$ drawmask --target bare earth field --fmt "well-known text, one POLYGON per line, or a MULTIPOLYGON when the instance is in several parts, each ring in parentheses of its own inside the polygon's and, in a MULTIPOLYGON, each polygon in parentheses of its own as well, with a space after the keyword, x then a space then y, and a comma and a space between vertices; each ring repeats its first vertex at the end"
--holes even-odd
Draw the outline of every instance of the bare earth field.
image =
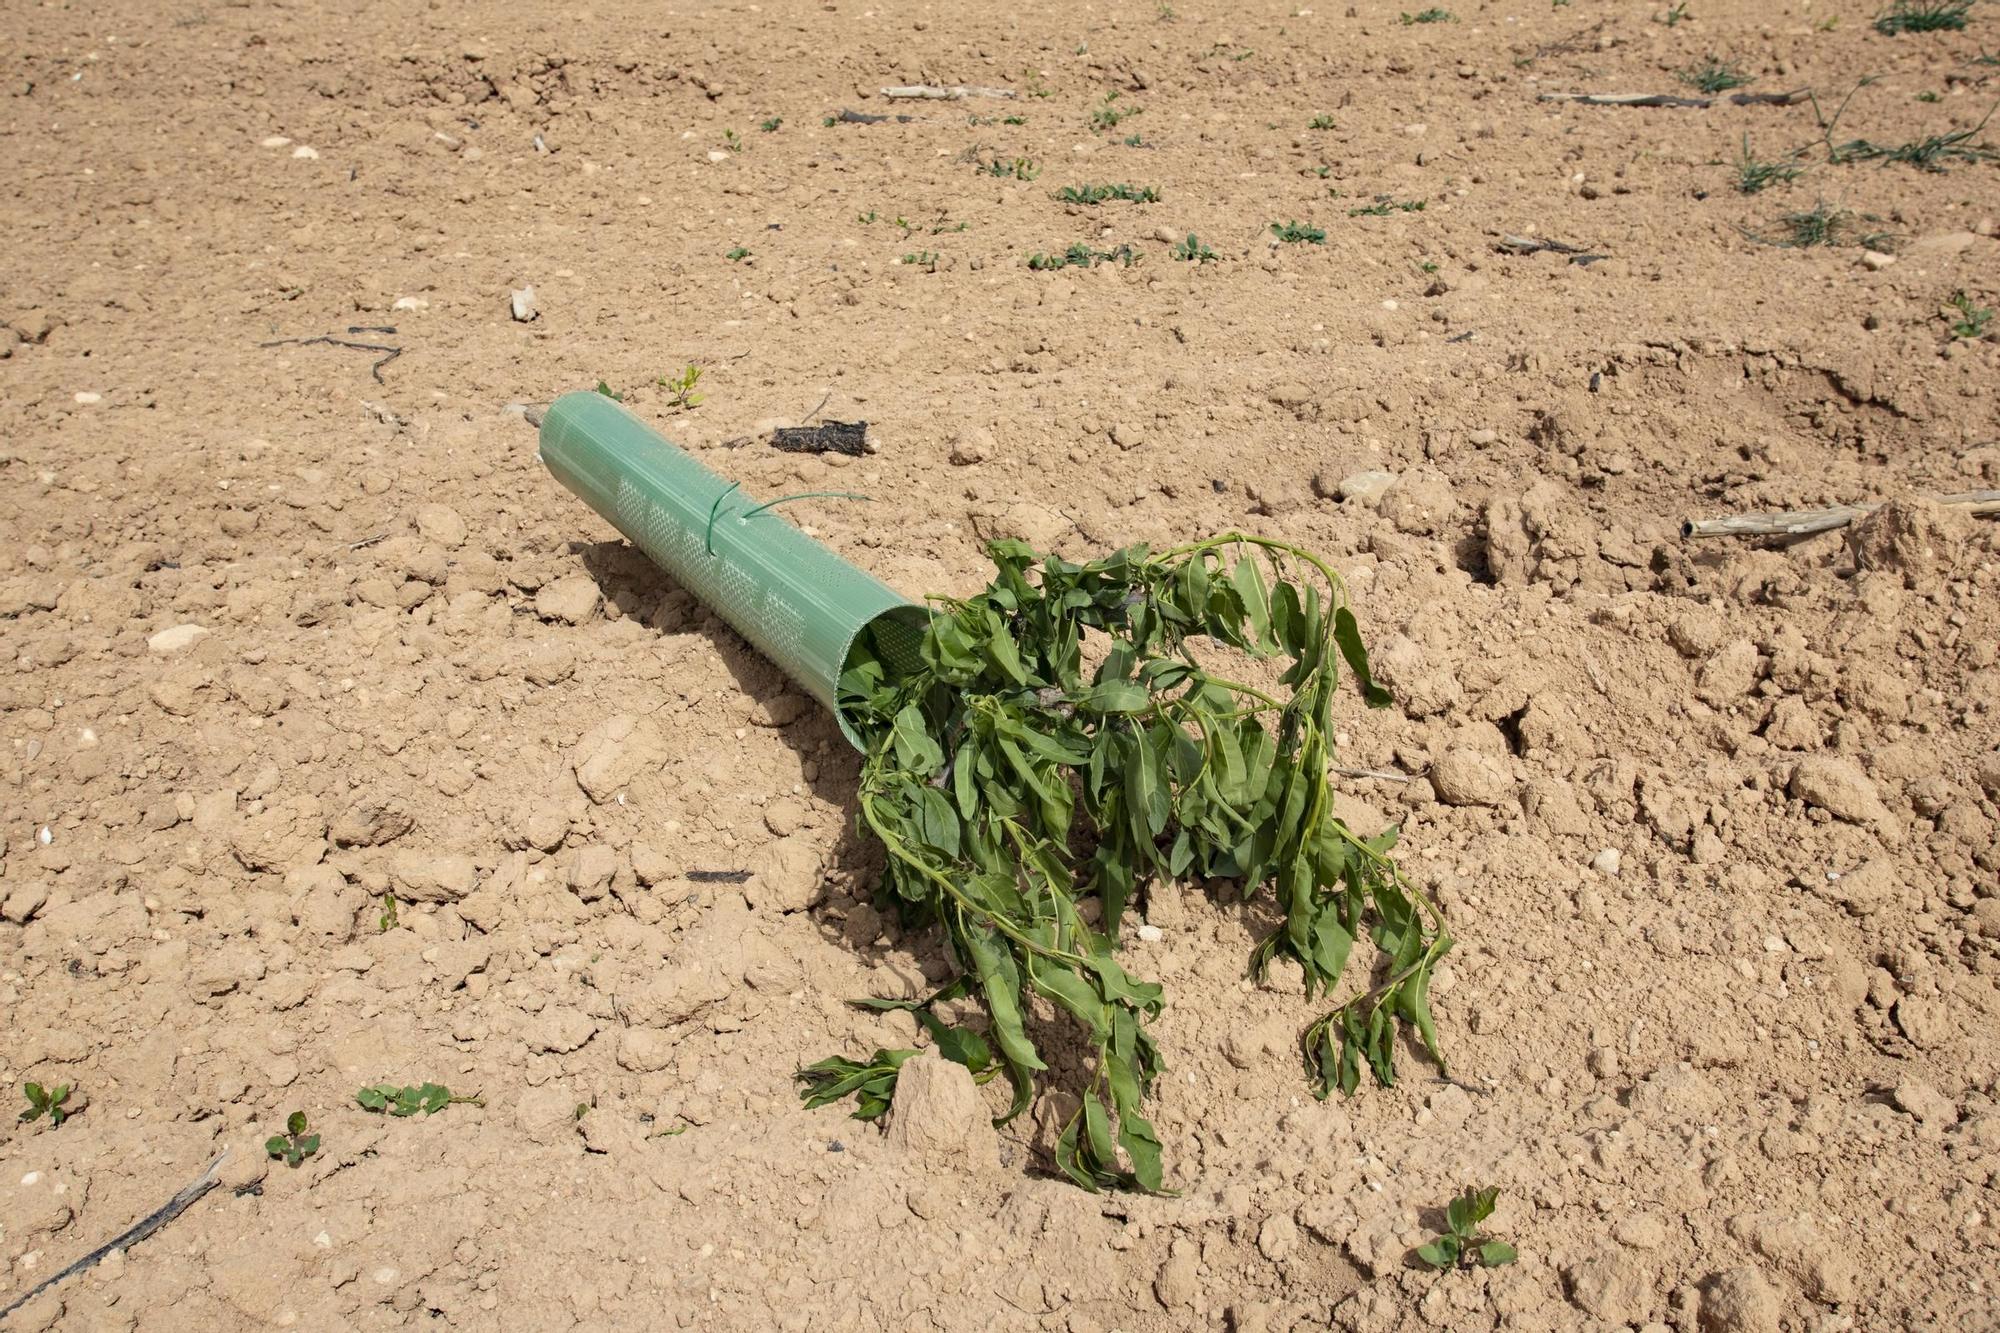
POLYGON ((1829 163, 1829 141, 1893 146, 1972 129, 1999 96, 2000 7, 1975 5, 1965 32, 1878 34, 1863 4, 1718 1, 1456 3, 1450 21, 1403 23, 1394 2, 937 6, 896 1, 564 7, 106 2, 8 6, 0 65, 0 1079, 0 1305, 122 1231, 231 1148, 218 1187, 155 1235, 8 1315, 13 1329, 1545 1329, 1751 1333, 2000 1328, 2000 524, 1910 498, 2000 487, 2000 329, 1955 338, 1950 298, 2000 306, 2000 166, 1981 158, 1829 163), (1091 1196, 1049 1173, 1059 1096, 994 1134, 1005 1085, 920 1134, 800 1109, 792 1071, 827 1055, 918 1043, 915 1023, 843 1002, 924 994, 949 971, 939 942, 871 906, 881 856, 852 828, 857 761, 828 717, 546 475, 524 415, 596 382, 748 491, 858 490, 785 511, 843 554, 911 595, 979 588, 995 534, 1078 555, 1247 527, 1326 551, 1344 571, 1396 708, 1341 701, 1342 764, 1412 776, 1339 780, 1351 825, 1402 824, 1402 864, 1447 910, 1459 941, 1434 990, 1450 1078, 1408 1049, 1397 1087, 1315 1102, 1293 1044, 1316 1010, 1288 977, 1243 980, 1269 911, 1197 885, 1156 889, 1123 957, 1167 988, 1156 1111, 1173 1197, 1091 1196), (1606 108, 1538 100, 1553 91, 1693 94, 1675 74, 1715 56, 1768 92, 1813 88, 1827 114, 1869 73, 1829 137, 1808 104, 1606 108), (1436 1276, 1410 1259, 1457 1188, 1493 1184, 1517 1265, 1436 1276), (1801 539, 1683 540, 1682 518, 1895 498, 1862 526, 1801 539), (827 398, 823 416, 871 422, 871 456, 797 456, 765 439, 827 398), (434 1080, 483 1101, 403 1120, 357 1106, 358 1087, 434 1080), (1016 100, 889 102, 879 89, 914 82, 1013 87, 1016 100), (25 1082, 74 1086, 67 1123, 14 1123, 25 1082), (297 1109, 323 1142, 296 1170, 262 1148, 297 1109), (1060 187, 1157 186, 1157 202, 1061 203, 1060 187), (1744 146, 1799 176, 1739 192, 1744 146), (1835 245, 1780 246, 1822 201, 1835 245), (1074 244, 1133 260, 1031 270, 1074 244), (691 411, 655 381, 702 366, 691 411))

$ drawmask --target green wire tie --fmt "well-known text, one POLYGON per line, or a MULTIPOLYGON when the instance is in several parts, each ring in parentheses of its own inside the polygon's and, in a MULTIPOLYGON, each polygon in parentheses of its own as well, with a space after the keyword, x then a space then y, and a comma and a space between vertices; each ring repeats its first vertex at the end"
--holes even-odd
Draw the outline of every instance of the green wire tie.
MULTIPOLYGON (((746 520, 786 502, 811 498, 837 498, 872 502, 872 497, 856 493, 837 491, 813 491, 782 496, 743 512, 741 518, 746 520)), ((724 500, 739 488, 740 483, 732 482, 717 497, 711 507, 705 538, 706 553, 713 556, 713 530, 724 500)))

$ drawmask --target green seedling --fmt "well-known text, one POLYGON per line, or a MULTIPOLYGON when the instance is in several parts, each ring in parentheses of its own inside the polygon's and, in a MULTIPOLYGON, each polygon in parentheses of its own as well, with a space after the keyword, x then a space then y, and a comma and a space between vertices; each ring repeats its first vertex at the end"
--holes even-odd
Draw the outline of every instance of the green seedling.
POLYGON ((1933 90, 1926 90, 1915 95, 1915 100, 1928 104, 1935 104, 1941 101, 1941 95, 1933 90))
POLYGON ((442 1085, 430 1081, 418 1086, 398 1086, 385 1083, 361 1088, 355 1096, 359 1105, 368 1111, 406 1118, 419 1113, 429 1116, 453 1104, 471 1104, 483 1107, 485 1103, 476 1095, 456 1096, 442 1085))
POLYGON ((1025 115, 1016 114, 1012 115, 1002 116, 1000 124, 1012 126, 1021 126, 1027 124, 1025 115))
POLYGON ((1688 13, 1688 0, 1683 1, 1674 5, 1659 16, 1659 21, 1670 28, 1675 27, 1690 17, 1688 13))
POLYGON ((1124 146, 1137 148, 1145 146, 1145 142, 1140 134, 1136 132, 1125 137, 1121 142, 1124 146))
POLYGON ((878 220, 879 214, 875 210, 871 210, 864 214, 857 215, 857 221, 864 225, 873 223, 878 220))
POLYGON ((1783 231, 1778 239, 1750 234, 1755 239, 1786 248, 1807 248, 1842 245, 1852 242, 1866 248, 1885 251, 1892 247, 1893 239, 1888 233, 1860 231, 1854 212, 1832 206, 1821 199, 1813 209, 1781 215, 1778 222, 1783 231))
POLYGON ((1041 80, 1040 71, 1028 74, 1025 83, 1025 90, 1030 97, 1038 99, 1047 99, 1053 96, 1053 92, 1041 80))
POLYGON ((1747 133, 1743 137, 1741 154, 1736 165, 1737 174, 1736 187, 1741 194, 1755 194, 1772 185, 1787 183, 1796 179, 1803 173, 1793 160, 1775 161, 1764 161, 1753 156, 1747 133))
POLYGON ((740 153, 743 148, 742 141, 733 129, 725 129, 724 134, 724 148, 731 153, 740 153))
POLYGON ((678 376, 662 376, 656 383, 670 394, 669 405, 680 411, 692 410, 700 405, 705 398, 694 391, 704 372, 698 365, 688 364, 678 376))
POLYGON ((1217 257, 1207 245, 1201 242, 1195 233, 1190 232, 1183 241, 1175 243, 1170 251, 1171 257, 1177 260, 1200 263, 1216 262, 1217 257))
POLYGON ((1874 19, 1873 26, 1878 33, 1888 36, 1949 30, 1956 31, 1965 29, 1972 6, 1972 0, 1896 0, 1892 6, 1874 19))
MULTIPOLYGON (((398 902, 391 891, 385 891, 382 896, 381 907, 377 922, 379 933, 385 933, 399 926, 398 902)), ((618 395, 610 393, 601 381, 598 391, 617 402, 621 400, 618 395)))
POLYGON ((929 271, 935 272, 939 256, 937 252, 927 250, 904 253, 899 262, 904 265, 923 267, 929 271))
MULTIPOLYGON (((394 900, 392 895, 385 894, 385 910, 383 915, 381 929, 386 930, 396 925, 394 900)), ((595 387, 595 392, 617 402, 624 402, 624 395, 611 389, 605 381, 600 378, 595 387)))
POLYGON ((1125 120, 1143 113, 1143 108, 1132 106, 1118 106, 1120 93, 1114 90, 1105 94, 1102 104, 1093 110, 1091 117, 1092 128, 1100 132, 1109 131, 1125 120))
POLYGON ((1749 85, 1754 80, 1735 66, 1721 62, 1710 56, 1700 65, 1678 70, 1676 76, 1684 83, 1710 96, 1749 85))
POLYGON ((30 1123, 46 1115, 52 1127, 60 1127, 71 1113, 64 1107, 72 1092, 72 1085, 59 1085, 51 1089, 35 1082, 24 1083, 23 1092, 29 1107, 18 1114, 19 1123, 30 1123))
POLYGON ((1397 212, 1415 212, 1424 210, 1426 201, 1422 200, 1408 201, 1397 201, 1387 196, 1377 196, 1377 201, 1370 205, 1353 208, 1348 211, 1349 217, 1380 216, 1389 216, 1397 212))
POLYGON ((725 252, 725 257, 732 262, 740 262, 751 256, 751 251, 745 247, 738 245, 725 252))
POLYGON ((1145 203, 1158 202, 1162 196, 1157 186, 1136 187, 1130 184, 1113 184, 1088 184, 1080 186, 1065 186, 1055 192, 1055 199, 1064 203, 1093 206, 1109 200, 1145 203))
POLYGON ((296 1110, 287 1118, 285 1133, 271 1137, 265 1144, 268 1157, 285 1161, 288 1166, 295 1169, 318 1150, 321 1140, 317 1133, 308 1134, 308 1119, 304 1112, 296 1110))
POLYGON ((829 128, 837 126, 838 122, 838 118, 834 115, 824 115, 822 121, 822 125, 829 128))
POLYGON ((1311 130, 1331 130, 1335 128, 1334 118, 1325 114, 1320 114, 1314 116, 1309 122, 1307 128, 1311 130))
POLYGON ((1165 3, 1160 3, 1157 7, 1156 16, 1158 21, 1164 23, 1171 23, 1176 21, 1177 15, 1172 5, 1165 3))
POLYGON ((773 133, 781 128, 783 121, 781 117, 772 117, 761 122, 758 129, 765 133, 773 133))
POLYGON ((1498 1188, 1475 1190, 1469 1187, 1447 1206, 1447 1231, 1416 1250, 1415 1255, 1422 1263, 1439 1270, 1478 1267, 1499 1267, 1516 1261, 1517 1253, 1513 1245, 1487 1237, 1478 1226, 1494 1212, 1498 1188))
POLYGON ((1949 301, 1946 317, 1951 320, 1950 331, 1954 338, 1970 340, 1976 340, 1984 336, 1996 313, 1992 308, 1975 306, 1967 293, 1960 289, 1949 301))
POLYGON ((1126 267, 1138 261, 1138 255, 1128 243, 1110 251, 1095 251, 1084 242, 1076 242, 1058 254, 1036 253, 1029 258, 1028 267, 1034 271, 1052 271, 1071 266, 1092 267, 1101 262, 1116 261, 1126 267))
POLYGON ((1274 222, 1269 225, 1269 230, 1281 243, 1301 243, 1324 244, 1325 234, 1323 229, 1308 223, 1302 224, 1294 220, 1281 224, 1274 222))
POLYGON ((1406 12, 1400 14, 1400 22, 1406 26, 1456 21, 1453 15, 1448 9, 1433 7, 1413 14, 1406 12))
POLYGON ((1017 157, 1012 159, 997 159, 980 165, 983 173, 996 178, 1011 178, 1025 182, 1035 180, 1041 173, 1041 169, 1031 158, 1017 157))

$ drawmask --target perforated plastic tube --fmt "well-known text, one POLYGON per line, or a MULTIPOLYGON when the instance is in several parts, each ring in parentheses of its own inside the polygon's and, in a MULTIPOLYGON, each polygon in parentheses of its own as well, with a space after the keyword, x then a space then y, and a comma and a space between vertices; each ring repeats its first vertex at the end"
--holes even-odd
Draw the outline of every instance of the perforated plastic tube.
POLYGON ((836 684, 863 630, 872 628, 875 649, 892 671, 913 669, 929 613, 810 537, 672 444, 612 399, 595 392, 571 392, 556 400, 545 415, 539 435, 540 458, 554 476, 648 555, 660 568, 721 617, 814 698, 836 713, 842 732, 859 749, 860 743, 836 707, 836 684))

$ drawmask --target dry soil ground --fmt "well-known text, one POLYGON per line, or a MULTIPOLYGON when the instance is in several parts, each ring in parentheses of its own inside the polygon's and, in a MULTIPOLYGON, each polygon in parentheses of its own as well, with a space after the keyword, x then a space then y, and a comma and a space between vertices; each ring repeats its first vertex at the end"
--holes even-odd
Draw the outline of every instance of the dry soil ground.
POLYGON ((1688 92, 1674 73, 1716 55, 1772 90, 1859 91, 1833 137, 1891 145, 1971 128, 2000 95, 2000 8, 1978 4, 1964 33, 1881 36, 1859 2, 1763 3, 1454 0, 1449 22, 1402 23, 1395 3, 577 5, 531 17, 512 4, 113 2, 7 6, 0 148, 0 810, 0 1076, 74 1086, 72 1119, 0 1128, 0 1300, 10 1300, 159 1204, 228 1144, 223 1184, 159 1234, 8 1316, 11 1329, 778 1328, 1867 1330, 2000 1327, 1996 525, 1908 503, 1847 537, 1688 543, 1681 517, 1996 487, 2000 347, 1951 333, 1946 300, 2000 306, 1993 162, 1830 164, 1810 105, 1599 109, 1537 100, 1543 91, 1688 92), (1295 991, 1241 980, 1260 919, 1195 889, 1156 894, 1130 966, 1168 987, 1157 1116, 1176 1197, 1094 1197, 1048 1178, 1046 1114, 937 1156, 795 1099, 798 1064, 913 1037, 845 998, 916 993, 945 961, 869 906, 875 855, 850 830, 855 762, 830 722, 542 472, 520 407, 598 381, 751 491, 837 486, 874 497, 791 509, 838 550, 913 594, 979 586, 982 536, 1010 531, 1073 553, 1251 525, 1336 555, 1401 708, 1344 714, 1347 763, 1424 776, 1343 782, 1351 821, 1402 821, 1405 866, 1447 906, 1462 943, 1436 987, 1453 1082, 1411 1057, 1397 1088, 1313 1102, 1290 1044, 1313 1010, 1295 991), (1434 1278, 1406 1258, 1455 1188, 1495 1184, 1515 1267, 1434 1278), (845 464, 775 452, 754 436, 831 395, 827 415, 870 420, 879 453, 845 464), (406 1121, 363 1112, 358 1086, 433 1079, 485 1101, 406 1121), (889 104, 878 88, 915 81, 1012 86, 1016 100, 889 104), (261 1144, 297 1108, 324 1138, 302 1168, 266 1164, 261 1144), (1832 247, 1771 245, 1822 199, 1844 222, 1832 247), (1803 174, 1746 196, 1733 165, 1745 144, 1803 174), (1157 185, 1159 202, 1064 205, 1058 187, 1157 185), (1032 272, 1028 257, 1080 244, 1134 260, 1032 272), (706 401, 678 412, 656 378, 693 363, 706 401), (1505 234, 1570 242, 1603 259, 1506 252, 1505 234), (1297 219, 1325 240, 1278 244, 1269 224, 1297 219), (509 291, 532 283, 539 317, 510 319, 509 291), (689 871, 760 867, 740 888, 689 871), (331 334, 402 355, 292 342, 331 334), (1213 263, 1170 252, 1193 231, 1213 263))

